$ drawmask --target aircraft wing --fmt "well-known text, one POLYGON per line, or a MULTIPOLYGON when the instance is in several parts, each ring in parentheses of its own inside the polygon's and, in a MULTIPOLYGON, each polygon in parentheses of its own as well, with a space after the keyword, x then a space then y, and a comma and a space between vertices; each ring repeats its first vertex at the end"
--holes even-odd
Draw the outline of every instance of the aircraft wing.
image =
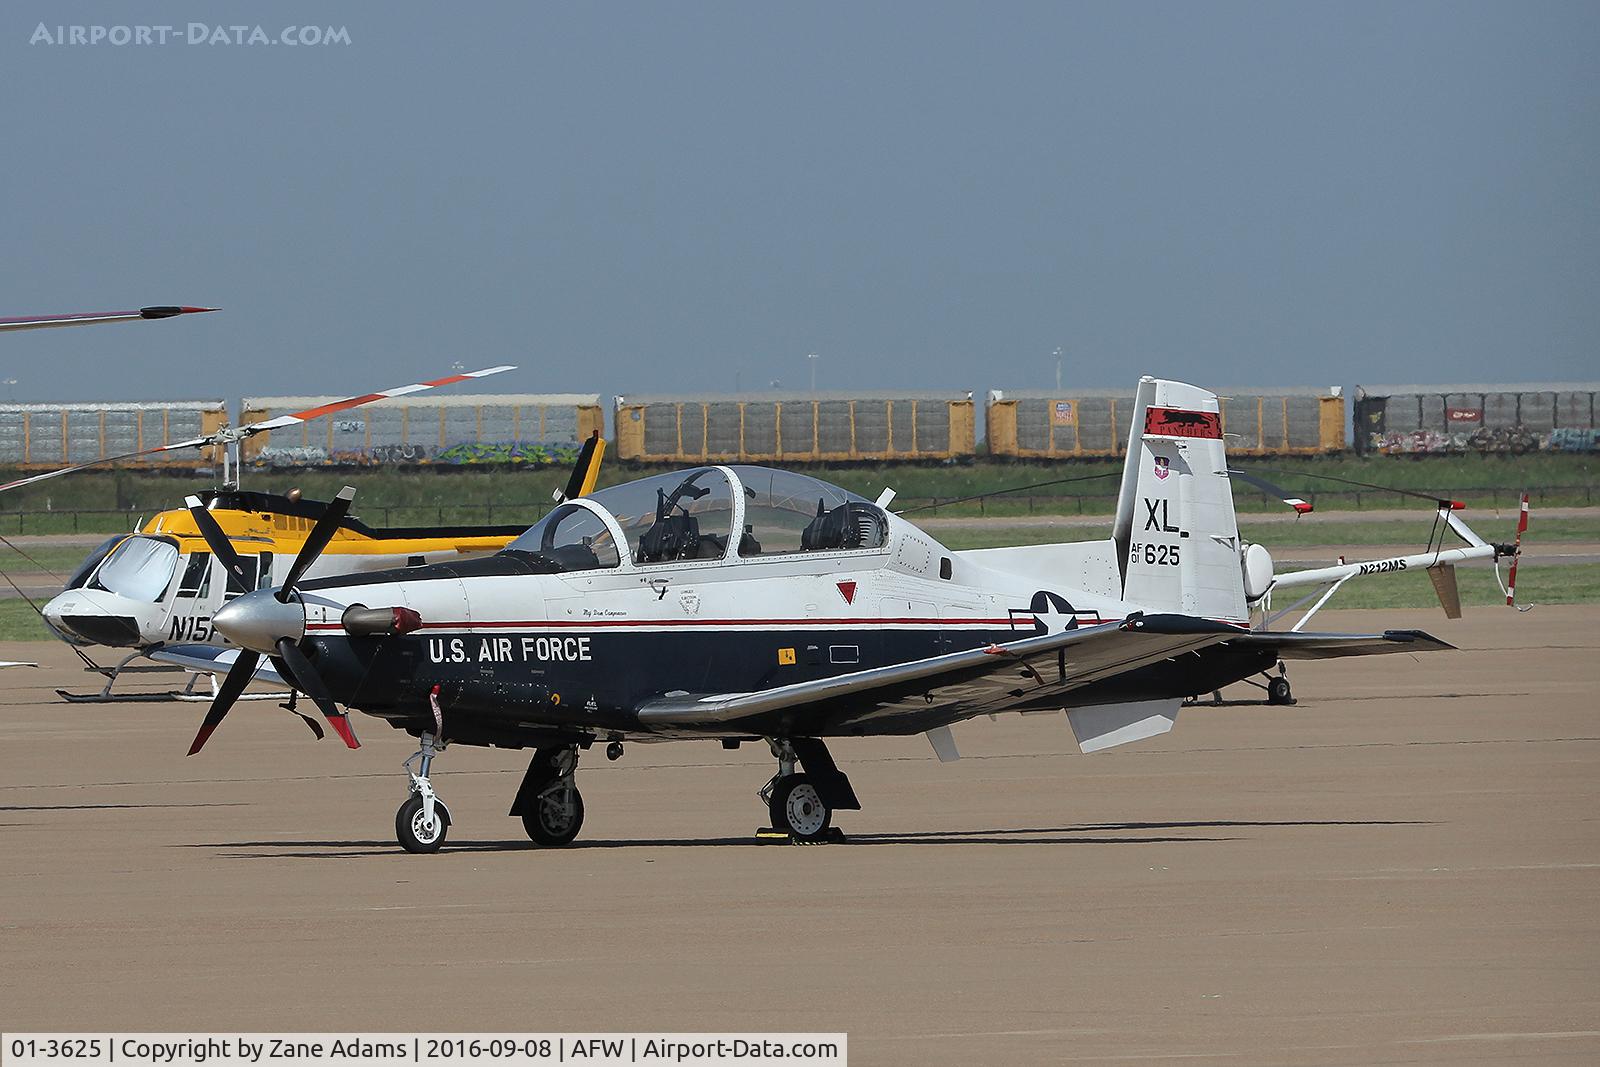
POLYGON ((168 318, 180 315, 203 313, 218 310, 213 308, 178 306, 157 306, 128 311, 26 316, 0 319, 0 332, 6 331, 47 328, 168 318))
POLYGON ((1383 654, 1451 650, 1456 647, 1420 630, 1389 630, 1378 634, 1311 633, 1258 631, 1236 637, 1229 643, 1243 647, 1275 649, 1280 659, 1320 659, 1383 654))
POLYGON ((640 706, 639 719, 645 727, 717 729, 804 708, 807 714, 839 724, 858 724, 876 720, 882 730, 894 719, 903 732, 921 732, 929 722, 947 721, 1035 702, 1150 664, 1241 636, 1237 627, 1192 617, 1169 615, 1133 615, 1123 621, 1079 628, 840 676, 797 683, 757 692, 710 694, 669 694, 640 706))
MULTIPOLYGON (((169 645, 150 651, 148 659, 175 664, 187 670, 203 673, 226 674, 238 657, 239 650, 201 644, 169 645)), ((262 657, 252 679, 284 687, 290 686, 276 671, 267 657, 262 657)))

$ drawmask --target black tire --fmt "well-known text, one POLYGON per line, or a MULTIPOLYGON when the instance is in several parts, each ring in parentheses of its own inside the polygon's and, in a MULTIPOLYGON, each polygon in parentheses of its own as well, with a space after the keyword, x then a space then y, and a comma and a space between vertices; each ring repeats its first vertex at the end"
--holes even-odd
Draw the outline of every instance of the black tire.
POLYGON ((570 844, 578 835, 584 819, 584 806, 581 794, 574 786, 570 791, 571 813, 566 811, 559 792, 534 798, 530 810, 521 816, 525 832, 534 843, 546 847, 558 847, 570 844))
POLYGON ((1287 678, 1282 676, 1276 676, 1269 679, 1267 690, 1269 703, 1276 705, 1289 705, 1294 703, 1290 684, 1287 678))
POLYGON ((422 824, 423 801, 420 795, 413 794, 397 811, 395 822, 397 840, 406 851, 416 854, 436 853, 440 849, 448 833, 450 822, 448 813, 441 804, 435 803, 435 825, 432 829, 422 824), (430 829, 436 831, 430 835, 430 829))
POLYGON ((803 840, 818 840, 824 837, 831 824, 831 809, 822 799, 813 781, 806 774, 794 774, 781 779, 774 788, 769 806, 769 813, 773 828, 803 840))

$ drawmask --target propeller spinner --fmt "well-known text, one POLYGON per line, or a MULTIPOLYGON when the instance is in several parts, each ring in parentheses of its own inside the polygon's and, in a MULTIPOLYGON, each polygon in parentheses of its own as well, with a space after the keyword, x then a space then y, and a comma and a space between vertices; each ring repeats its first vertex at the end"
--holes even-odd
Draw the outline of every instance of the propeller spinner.
MULTIPOLYGON (((283 584, 278 588, 247 591, 218 610, 213 621, 216 630, 241 648, 189 749, 190 756, 201 750, 251 680, 263 654, 276 656, 284 678, 312 701, 350 749, 360 747, 345 713, 340 711, 319 674, 299 646, 305 630, 304 608, 294 595, 295 587, 332 539, 349 510, 356 489, 346 485, 324 510, 295 558, 283 584)), ((244 570, 230 541, 196 497, 185 501, 209 547, 231 574, 243 575, 244 570)))

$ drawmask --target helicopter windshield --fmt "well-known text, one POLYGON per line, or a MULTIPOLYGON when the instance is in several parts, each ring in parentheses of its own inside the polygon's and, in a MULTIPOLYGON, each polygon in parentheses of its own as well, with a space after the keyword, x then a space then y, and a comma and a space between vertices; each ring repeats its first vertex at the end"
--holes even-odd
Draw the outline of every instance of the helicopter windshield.
POLYGON ((98 546, 69 576, 64 588, 69 589, 80 588, 86 584, 90 576, 116 545, 120 543, 126 535, 119 534, 108 539, 98 546))
POLYGON ((132 536, 124 540, 102 563, 91 582, 91 586, 138 601, 157 602, 164 597, 176 568, 179 554, 176 545, 167 539, 143 536, 132 536))

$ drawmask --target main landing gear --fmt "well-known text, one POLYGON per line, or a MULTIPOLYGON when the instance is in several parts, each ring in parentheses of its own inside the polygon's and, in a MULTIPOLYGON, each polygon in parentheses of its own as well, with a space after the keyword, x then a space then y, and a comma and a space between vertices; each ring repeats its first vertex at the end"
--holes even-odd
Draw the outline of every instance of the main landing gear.
POLYGON ((757 794, 768 810, 772 832, 806 843, 843 839, 837 830, 830 830, 834 810, 859 810, 861 806, 846 775, 836 767, 823 741, 813 738, 769 739, 769 745, 779 764, 779 771, 757 794), (803 766, 807 773, 796 773, 797 762, 803 766))
POLYGON ((425 732, 420 735, 420 749, 402 764, 409 777, 410 795, 396 813, 396 833, 398 841, 406 851, 414 853, 432 853, 438 851, 446 838, 451 820, 448 808, 435 795, 429 777, 433 757, 446 747, 446 742, 436 739, 434 735, 425 732), (412 771, 413 762, 421 764, 416 772, 412 771))
POLYGON ((531 840, 542 846, 557 847, 571 843, 581 830, 584 814, 583 800, 574 780, 579 750, 575 744, 556 747, 542 747, 536 750, 509 813, 521 817, 525 831, 531 840))

